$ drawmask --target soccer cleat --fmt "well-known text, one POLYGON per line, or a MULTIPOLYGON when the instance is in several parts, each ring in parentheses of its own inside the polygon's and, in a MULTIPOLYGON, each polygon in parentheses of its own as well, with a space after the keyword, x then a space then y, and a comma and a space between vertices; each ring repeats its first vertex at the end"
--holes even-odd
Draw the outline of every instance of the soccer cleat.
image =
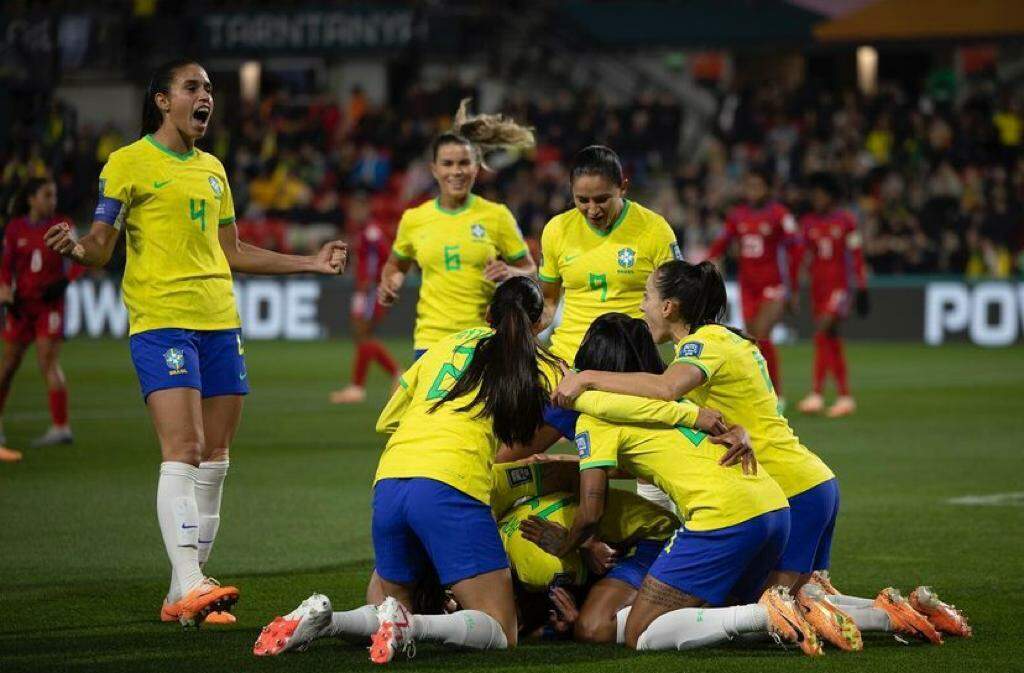
POLYGON ((0 446, 0 462, 8 462, 10 463, 22 461, 23 454, 19 451, 8 448, 4 446, 0 446))
POLYGON ((329 401, 334 404, 351 404, 364 402, 366 398, 366 392, 364 387, 354 385, 350 385, 343 389, 331 392, 329 396, 329 401))
POLYGON ((894 631, 928 641, 934 644, 942 644, 942 637, 926 617, 913 608, 907 600, 903 598, 899 591, 891 587, 883 589, 874 600, 874 607, 884 610, 889 615, 891 627, 894 631))
POLYGON ((34 440, 31 444, 31 448, 41 448, 63 444, 73 444, 73 436, 70 428, 65 427, 61 428, 51 426, 46 433, 34 440))
POLYGON ((850 396, 840 396, 828 410, 826 414, 828 418, 839 418, 851 415, 855 412, 857 407, 854 399, 850 396))
POLYGON ((226 611, 237 602, 239 595, 238 589, 232 586, 223 587, 215 580, 207 577, 203 582, 188 592, 181 600, 174 604, 179 612, 178 621, 184 626, 199 626, 207 617, 212 612, 226 611))
POLYGON ((932 589, 927 586, 920 586, 913 590, 909 598, 909 603, 915 610, 924 615, 937 630, 943 633, 961 637, 970 638, 974 632, 963 613, 954 606, 941 601, 932 589))
POLYGON ((231 625, 237 623, 237 619, 231 612, 224 610, 226 611, 213 611, 208 614, 203 623, 209 625, 231 625))
POLYGON ((785 586, 774 586, 765 591, 758 603, 767 610, 769 621, 769 632, 782 641, 798 644, 805 654, 809 656, 820 656, 824 654, 820 640, 814 629, 803 617, 800 610, 785 586))
POLYGON ((824 400, 820 394, 812 392, 805 397, 797 404, 797 408, 801 413, 810 414, 814 414, 821 413, 824 409, 824 400))
POLYGON ((177 602, 171 603, 165 598, 160 611, 160 618, 161 622, 178 622, 180 617, 180 608, 177 602))
POLYGON ((804 617, 820 636, 835 646, 845 651, 858 651, 863 649, 863 643, 860 631, 851 617, 840 609, 829 602, 823 589, 818 584, 808 583, 801 588, 796 599, 803 612, 804 617))
POLYGON ((837 590, 831 582, 830 578, 830 574, 828 570, 819 570, 812 573, 810 580, 810 582, 817 584, 822 589, 826 595, 839 595, 842 593, 837 590))
POLYGON ((277 617, 269 624, 263 628, 253 648, 253 653, 257 656, 275 656, 287 651, 305 651, 312 641, 325 635, 331 623, 332 607, 330 600, 322 594, 313 594, 302 602, 297 608, 283 617, 277 617))
POLYGON ((377 608, 377 615, 379 627, 376 633, 371 636, 370 657, 372 662, 378 664, 386 664, 392 660, 399 648, 411 658, 415 655, 415 645, 412 634, 411 615, 396 598, 388 596, 377 608))

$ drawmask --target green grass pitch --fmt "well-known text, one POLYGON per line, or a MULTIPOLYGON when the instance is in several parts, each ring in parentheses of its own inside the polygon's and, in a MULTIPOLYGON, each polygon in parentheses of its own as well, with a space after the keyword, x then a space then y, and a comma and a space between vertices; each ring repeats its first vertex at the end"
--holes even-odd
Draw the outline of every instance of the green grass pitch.
MULTIPOLYGON (((371 668, 364 645, 327 640, 315 643, 308 652, 263 660, 250 654, 259 627, 317 590, 331 596, 337 609, 360 605, 372 560, 369 520, 370 481, 383 440, 373 434, 374 417, 384 402, 386 381, 375 373, 367 405, 345 408, 328 406, 326 396, 347 375, 350 347, 342 342, 302 343, 250 342, 247 354, 253 388, 233 451, 218 540, 208 572, 241 588, 237 627, 186 631, 156 619, 169 574, 154 513, 158 449, 139 397, 125 341, 71 341, 63 358, 70 384, 75 446, 28 451, 22 464, 0 466, 0 671, 351 671, 371 668)), ((807 660, 794 650, 744 645, 640 656, 618 647, 526 642, 512 652, 466 653, 422 644, 415 660, 393 662, 395 670, 496 671, 774 671, 1021 670, 1021 641, 1014 627, 1023 591, 1024 511, 1020 503, 970 507, 947 502, 953 497, 1023 491, 1022 466, 1024 363, 1020 350, 854 344, 848 348, 860 413, 848 420, 792 417, 800 436, 832 465, 842 482, 843 506, 833 553, 835 583, 849 594, 870 595, 890 584, 906 590, 927 582, 966 611, 976 628, 973 641, 949 639, 944 646, 903 645, 888 637, 868 636, 862 654, 843 654, 831 648, 824 660, 807 660)), ((28 358, 15 386, 5 423, 11 446, 20 447, 46 428, 45 398, 34 362, 28 358)), ((809 382, 810 348, 802 345, 782 349, 788 395, 796 400, 809 382)), ((407 342, 394 343, 407 361, 412 352, 407 342)))

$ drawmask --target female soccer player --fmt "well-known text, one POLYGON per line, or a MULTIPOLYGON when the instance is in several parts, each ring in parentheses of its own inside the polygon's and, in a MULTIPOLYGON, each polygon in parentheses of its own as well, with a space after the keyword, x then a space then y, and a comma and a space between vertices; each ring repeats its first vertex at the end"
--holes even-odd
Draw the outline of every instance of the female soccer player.
MULTIPOLYGON (((797 224, 795 219, 784 205, 769 199, 769 178, 766 172, 752 169, 744 179, 744 201, 731 209, 727 215, 723 229, 708 251, 708 258, 714 260, 723 256, 732 240, 739 239, 738 261, 742 311, 746 329, 753 335, 764 358, 775 390, 782 397, 781 369, 775 347, 771 339, 772 330, 782 317, 785 304, 786 288, 782 273, 784 251, 796 244, 797 224)), ((795 264, 789 259, 791 277, 795 278, 795 264)))
MULTIPOLYGON (((46 230, 62 219, 55 215, 57 197, 56 184, 50 178, 30 178, 16 196, 11 213, 12 217, 5 229, 3 255, 0 261, 0 302, 8 307, 3 329, 4 355, 0 371, 0 412, 1 416, 15 375, 30 344, 35 343, 40 368, 48 389, 51 426, 45 434, 33 442, 32 447, 72 443, 72 435, 68 420, 67 386, 65 376, 59 364, 59 355, 63 332, 64 293, 68 283, 81 273, 82 267, 72 267, 59 255, 48 249, 42 240, 46 230)), ((0 445, 6 444, 6 439, 0 422, 0 445)))
POLYGON ((383 268, 377 298, 384 307, 394 304, 406 275, 415 262, 421 269, 422 277, 414 336, 415 356, 419 357, 430 347, 449 334, 484 324, 484 311, 497 283, 516 275, 525 276, 534 275, 536 267, 509 208, 472 194, 472 189, 483 162, 483 151, 493 148, 526 148, 534 145, 533 132, 500 115, 467 116, 468 99, 464 99, 456 115, 453 129, 438 136, 431 145, 432 171, 439 188, 439 196, 405 212, 401 218, 392 252, 383 268))
POLYGON ((335 275, 345 270, 346 246, 338 241, 327 242, 314 257, 283 255, 239 241, 230 189, 221 161, 194 146, 206 132, 214 107, 211 82, 202 66, 191 60, 177 60, 159 67, 153 76, 143 105, 143 138, 113 153, 101 173, 99 202, 90 232, 78 241, 68 224, 58 224, 46 231, 45 242, 52 249, 86 266, 99 267, 107 264, 122 228, 127 236, 127 259, 122 288, 130 322, 130 349, 144 399, 160 443, 162 459, 157 491, 157 515, 172 570, 172 582, 160 617, 166 621, 177 620, 186 625, 199 624, 214 610, 228 622, 234 619, 220 612, 238 599, 238 589, 220 586, 202 573, 220 524, 219 513, 224 479, 228 468, 228 449, 240 421, 243 398, 249 388, 232 282, 232 271, 261 274, 316 273, 335 275))
MULTIPOLYGON (((709 442, 703 433, 677 428, 613 424, 583 414, 578 421, 576 442, 580 461, 579 509, 571 528, 566 531, 534 517, 521 524, 523 534, 550 553, 562 556, 590 537, 604 515, 610 469, 619 468, 648 480, 669 494, 685 522, 650 567, 632 607, 616 617, 628 646, 637 649, 684 649, 727 640, 743 633, 775 633, 791 642, 798 642, 807 655, 821 654, 820 643, 788 594, 779 588, 762 593, 767 578, 785 548, 789 534, 788 504, 782 490, 766 473, 746 474, 740 466, 724 467, 717 464, 722 450, 709 442), (760 595, 761 603, 717 610, 692 610, 701 607, 719 608, 731 602, 751 602, 760 595)), ((575 361, 592 371, 607 367, 619 372, 647 372, 649 376, 660 376, 665 368, 646 326, 640 320, 612 312, 592 323, 575 361)))
POLYGON ((794 290, 798 281, 803 252, 810 250, 811 297, 816 330, 814 338, 815 352, 812 392, 797 404, 802 413, 819 413, 825 409, 822 394, 826 377, 830 371, 835 378, 838 396, 827 412, 827 417, 836 418, 855 413, 856 403, 849 390, 846 361, 839 329, 848 312, 850 276, 854 276, 857 287, 855 308, 860 315, 866 315, 869 309, 864 259, 856 223, 850 213, 835 208, 840 186, 831 174, 819 173, 811 177, 813 211, 801 219, 802 241, 793 265, 794 290))

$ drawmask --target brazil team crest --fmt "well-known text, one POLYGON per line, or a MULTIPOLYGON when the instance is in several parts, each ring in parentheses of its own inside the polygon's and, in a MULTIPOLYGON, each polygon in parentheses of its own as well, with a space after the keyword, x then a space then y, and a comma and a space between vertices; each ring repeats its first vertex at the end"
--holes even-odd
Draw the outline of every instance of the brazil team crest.
POLYGON ((486 235, 486 231, 482 224, 478 223, 474 223, 471 227, 471 233, 474 239, 483 239, 486 235))
POLYGON ((591 453, 591 446, 589 432, 585 431, 575 437, 575 441, 578 457, 582 460, 590 457, 591 453))
POLYGON ((218 179, 214 176, 209 176, 208 180, 215 197, 220 198, 222 195, 222 188, 220 183, 218 179))
POLYGON ((622 248, 617 255, 617 259, 619 266, 625 269, 630 269, 634 266, 636 259, 636 252, 631 248, 622 248))
POLYGON ((188 372, 184 368, 185 360, 183 351, 176 348, 169 348, 164 354, 165 362, 169 370, 170 375, 178 375, 188 372))

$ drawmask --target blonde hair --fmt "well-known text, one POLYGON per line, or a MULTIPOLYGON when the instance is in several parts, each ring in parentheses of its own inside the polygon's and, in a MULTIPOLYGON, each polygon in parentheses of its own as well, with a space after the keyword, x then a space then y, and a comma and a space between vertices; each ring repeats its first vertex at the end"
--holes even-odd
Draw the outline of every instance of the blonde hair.
POLYGON ((483 158, 485 153, 498 149, 515 150, 523 150, 535 147, 536 141, 533 128, 520 125, 512 119, 501 114, 486 114, 470 115, 467 110, 472 98, 463 98, 455 114, 451 130, 438 136, 432 144, 432 157, 436 161, 438 149, 443 145, 453 143, 470 145, 477 160, 483 168, 489 168, 483 158))

